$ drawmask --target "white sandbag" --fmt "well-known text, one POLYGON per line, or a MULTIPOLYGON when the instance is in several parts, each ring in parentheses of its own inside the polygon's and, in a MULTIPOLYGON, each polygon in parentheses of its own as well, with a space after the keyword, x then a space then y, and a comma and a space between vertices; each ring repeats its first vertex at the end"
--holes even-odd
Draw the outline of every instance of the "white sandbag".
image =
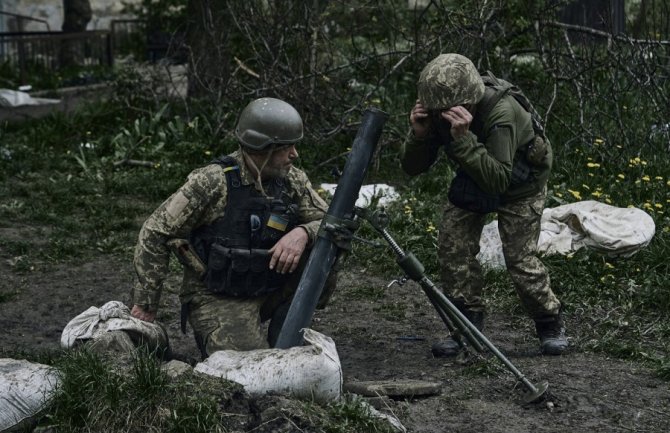
MULTIPOLYGON (((655 225, 653 219, 645 211, 635 208, 620 208, 594 201, 582 201, 551 208, 544 209, 541 221, 541 230, 538 242, 538 252, 547 255, 559 254, 568 255, 586 246, 610 257, 629 257, 649 244, 655 233, 655 225)), ((498 230, 498 221, 495 220, 485 226, 480 239, 480 251, 476 258, 482 265, 492 268, 504 268, 505 264, 502 249, 502 244, 498 230)))
POLYGON ((78 342, 93 340, 107 332, 116 331, 124 331, 128 333, 136 344, 145 344, 153 350, 162 350, 168 348, 168 337, 164 329, 156 323, 150 323, 131 316, 129 308, 119 301, 111 301, 104 304, 101 308, 91 307, 71 320, 64 329, 61 336, 61 347, 70 349, 78 342))
POLYGON ((635 208, 621 208, 594 201, 583 201, 546 209, 542 217, 543 226, 555 225, 560 228, 567 227, 572 235, 572 250, 575 251, 584 246, 593 249, 610 257, 628 257, 649 244, 655 233, 655 224, 651 216, 642 210, 635 208))
MULTIPOLYGON (((385 206, 396 200, 400 197, 395 188, 386 184, 370 184, 361 186, 358 197, 355 203, 355 206, 362 207, 366 207, 370 205, 374 199, 378 199, 378 204, 381 206, 385 206)), ((324 183, 319 186, 333 196, 337 187, 337 184, 324 183)))
POLYGON ((272 392, 292 395, 301 398, 307 398, 322 402, 340 399, 343 379, 341 366, 334 342, 331 338, 310 329, 304 329, 304 338, 310 345, 281 349, 264 349, 245 351, 224 350, 215 352, 206 359, 195 366, 194 371, 231 380, 242 385, 250 395, 261 395, 272 392))
POLYGON ((5 107, 15 107, 29 105, 46 105, 59 103, 60 101, 56 99, 42 98, 34 98, 29 94, 25 92, 8 89, 0 89, 0 106, 5 107))
POLYGON ((59 377, 57 371, 49 366, 22 360, 3 358, 0 362, 0 432, 10 431, 14 428, 21 430, 23 422, 28 422, 33 418, 43 409, 53 396, 54 392, 59 383, 59 377))

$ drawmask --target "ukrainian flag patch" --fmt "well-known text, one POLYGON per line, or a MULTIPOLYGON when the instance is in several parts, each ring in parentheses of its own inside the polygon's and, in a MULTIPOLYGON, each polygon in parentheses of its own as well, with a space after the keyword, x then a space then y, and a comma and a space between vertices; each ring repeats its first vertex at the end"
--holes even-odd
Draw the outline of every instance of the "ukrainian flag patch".
POLYGON ((288 221, 282 217, 278 215, 274 214, 271 214, 267 224, 267 226, 275 229, 281 231, 285 231, 287 227, 288 223, 288 221))

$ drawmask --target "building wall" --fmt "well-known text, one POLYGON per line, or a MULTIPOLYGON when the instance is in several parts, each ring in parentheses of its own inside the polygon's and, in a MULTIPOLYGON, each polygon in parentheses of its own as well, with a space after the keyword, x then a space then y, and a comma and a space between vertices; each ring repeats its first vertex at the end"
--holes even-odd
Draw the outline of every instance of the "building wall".
MULTIPOLYGON (((46 21, 47 24, 28 20, 24 26, 24 31, 60 31, 63 20, 63 11, 62 0, 0 0, 0 12, 6 12, 28 16, 46 21)), ((87 27, 88 30, 108 30, 112 19, 131 18, 122 13, 123 3, 138 3, 140 0, 127 0, 123 1, 107 0, 91 0, 92 18, 87 27)), ((0 15, 0 32, 17 31, 17 23, 15 18, 0 15)))

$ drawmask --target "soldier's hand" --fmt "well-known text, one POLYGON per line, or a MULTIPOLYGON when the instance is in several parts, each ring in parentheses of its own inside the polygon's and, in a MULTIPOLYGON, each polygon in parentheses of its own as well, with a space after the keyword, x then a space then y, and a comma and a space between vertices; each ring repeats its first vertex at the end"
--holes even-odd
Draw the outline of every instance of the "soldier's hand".
POLYGON ((454 140, 458 140, 467 134, 471 123, 472 123, 473 117, 471 113, 463 106, 455 106, 442 112, 442 117, 451 123, 451 127, 450 131, 454 140))
POLYGON ((269 251, 271 253, 270 268, 281 274, 293 272, 298 266, 301 256, 305 249, 308 241, 308 236, 306 230, 301 227, 296 227, 280 239, 269 251))
POLYGON ((144 321, 150 322, 154 321, 156 316, 156 312, 151 312, 136 304, 132 308, 130 314, 134 317, 144 321))
POLYGON ((424 138, 428 132, 429 126, 429 113, 417 98, 415 105, 412 109, 410 115, 410 124, 413 130, 415 138, 424 138))

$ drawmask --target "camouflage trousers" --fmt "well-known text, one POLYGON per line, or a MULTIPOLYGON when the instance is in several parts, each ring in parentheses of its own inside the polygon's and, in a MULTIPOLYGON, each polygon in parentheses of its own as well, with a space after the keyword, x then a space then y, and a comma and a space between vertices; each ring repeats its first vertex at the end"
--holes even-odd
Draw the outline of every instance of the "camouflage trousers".
MULTIPOLYGON (((291 275, 282 289, 267 295, 252 298, 230 297, 213 294, 203 289, 189 295, 183 295, 181 300, 188 312, 188 321, 194 332, 195 338, 204 358, 218 350, 235 350, 242 351, 269 348, 278 335, 305 266, 308 254, 304 254, 300 265, 291 275), (263 323, 270 320, 269 328, 266 333, 263 323)), ((336 287, 337 273, 332 270, 325 284, 317 308, 322 308, 336 287)))
MULTIPOLYGON (((541 227, 540 223, 546 195, 546 190, 534 196, 503 204, 498 210, 498 228, 507 269, 522 304, 529 315, 534 318, 550 315, 558 314, 561 304, 551 289, 549 276, 543 264, 536 256, 537 246, 541 227)), ((486 216, 461 209, 448 202, 444 210, 439 240, 439 257, 441 268, 441 281, 446 295, 455 300, 463 302, 470 311, 484 311, 484 302, 482 296, 484 288, 483 271, 476 257, 480 250, 479 243, 486 216)))

